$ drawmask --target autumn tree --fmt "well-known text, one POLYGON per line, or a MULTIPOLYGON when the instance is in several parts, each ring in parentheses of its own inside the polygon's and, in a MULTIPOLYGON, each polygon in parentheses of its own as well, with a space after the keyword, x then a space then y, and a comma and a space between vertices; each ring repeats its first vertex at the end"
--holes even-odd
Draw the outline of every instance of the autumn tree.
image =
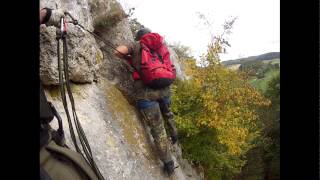
POLYGON ((174 50, 178 57, 180 61, 181 61, 192 58, 191 51, 190 47, 185 46, 180 43, 173 43, 168 46, 170 47, 174 50))
POLYGON ((212 36, 212 41, 208 44, 207 52, 201 59, 200 66, 197 66, 195 60, 191 58, 187 60, 183 61, 186 68, 186 74, 192 78, 186 81, 177 81, 173 88, 173 109, 180 135, 180 140, 183 150, 183 155, 188 159, 194 163, 203 166, 209 179, 220 179, 223 177, 231 177, 235 174, 239 173, 245 162, 245 156, 246 152, 255 146, 255 140, 261 135, 261 130, 257 124, 259 116, 255 109, 258 107, 267 106, 271 103, 251 86, 243 73, 228 70, 220 64, 219 54, 226 52, 226 48, 230 45, 225 38, 226 35, 231 33, 232 26, 236 19, 234 18, 224 24, 224 30, 220 35, 212 36))

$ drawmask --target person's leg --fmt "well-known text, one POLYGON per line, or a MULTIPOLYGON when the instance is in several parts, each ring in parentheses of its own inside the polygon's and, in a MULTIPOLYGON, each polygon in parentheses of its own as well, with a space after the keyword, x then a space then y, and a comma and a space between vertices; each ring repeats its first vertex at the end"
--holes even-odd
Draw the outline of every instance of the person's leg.
POLYGON ((137 94, 141 96, 135 96, 140 99, 138 101, 138 107, 146 122, 151 130, 151 134, 153 137, 157 152, 160 158, 164 165, 164 170, 169 176, 173 174, 175 168, 174 163, 171 157, 167 135, 164 127, 164 123, 162 114, 160 110, 159 104, 157 100, 166 95, 170 93, 170 89, 166 87, 166 90, 154 90, 146 87, 137 93, 137 94))
POLYGON ((170 106, 171 102, 170 101, 170 97, 168 96, 165 97, 160 99, 159 102, 160 108, 163 116, 169 128, 170 135, 172 142, 172 144, 175 144, 177 142, 178 138, 177 128, 176 128, 174 120, 174 116, 171 110, 170 111, 170 106))
POLYGON ((154 101, 144 100, 139 100, 138 102, 138 106, 144 118, 144 119, 150 128, 152 137, 153 137, 157 153, 158 153, 160 160, 164 163, 168 163, 166 162, 172 161, 166 134, 164 127, 163 118, 161 114, 158 102, 154 101))

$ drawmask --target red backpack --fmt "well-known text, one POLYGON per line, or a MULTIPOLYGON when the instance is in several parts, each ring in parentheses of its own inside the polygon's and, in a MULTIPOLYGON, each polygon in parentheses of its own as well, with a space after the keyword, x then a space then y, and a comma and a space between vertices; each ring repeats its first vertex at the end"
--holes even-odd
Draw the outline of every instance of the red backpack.
POLYGON ((155 89, 159 89, 164 88, 172 84, 176 77, 176 70, 171 60, 170 59, 170 55, 169 51, 167 47, 163 42, 163 37, 156 33, 147 33, 140 39, 141 51, 142 49, 141 56, 140 73, 140 77, 144 84, 151 88, 155 89))

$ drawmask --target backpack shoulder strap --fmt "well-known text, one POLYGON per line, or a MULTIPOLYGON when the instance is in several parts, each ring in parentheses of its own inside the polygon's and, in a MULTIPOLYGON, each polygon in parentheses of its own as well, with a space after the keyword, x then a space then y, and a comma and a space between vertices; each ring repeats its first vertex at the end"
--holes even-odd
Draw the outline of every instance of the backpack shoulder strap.
POLYGON ((140 44, 141 51, 144 50, 150 52, 150 50, 145 44, 141 43, 140 44))
POLYGON ((41 167, 40 168, 40 180, 52 180, 52 179, 46 171, 41 167))
POLYGON ((50 152, 55 153, 66 158, 74 163, 80 169, 91 179, 89 180, 98 180, 98 178, 92 169, 87 162, 86 162, 81 154, 78 153, 65 147, 62 147, 58 145, 53 141, 52 141, 46 146, 46 150, 50 153, 50 152))
POLYGON ((61 117, 59 115, 53 105, 49 102, 49 106, 50 106, 53 113, 58 120, 59 128, 60 129, 56 130, 52 129, 48 123, 44 122, 40 123, 40 169, 40 174, 41 180, 45 180, 60 179, 73 179, 75 175, 77 180, 99 180, 92 168, 87 162, 81 154, 68 148, 65 143, 61 117))
POLYGON ((40 88, 39 86, 40 90, 40 119, 41 121, 45 121, 49 122, 54 118, 54 114, 53 114, 49 105, 46 97, 45 94, 42 83, 40 80, 40 88))

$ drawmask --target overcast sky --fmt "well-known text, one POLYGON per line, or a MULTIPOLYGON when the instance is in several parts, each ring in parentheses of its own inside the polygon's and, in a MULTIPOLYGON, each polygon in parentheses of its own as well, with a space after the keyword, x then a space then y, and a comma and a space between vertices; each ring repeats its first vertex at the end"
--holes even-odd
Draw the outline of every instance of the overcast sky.
POLYGON ((148 27, 153 31, 163 35, 168 42, 179 42, 184 45, 189 46, 192 50, 192 55, 198 59, 200 55, 206 52, 206 47, 210 40, 210 32, 208 28, 205 28, 198 16, 197 12, 203 13, 212 24, 212 33, 221 33, 223 22, 231 17, 238 17, 234 25, 232 32, 227 39, 228 39, 231 46, 227 50, 227 54, 221 55, 221 60, 227 60, 256 55, 273 51, 280 52, 280 0, 118 0, 122 5, 125 10, 135 6, 134 16, 139 22, 148 27))

